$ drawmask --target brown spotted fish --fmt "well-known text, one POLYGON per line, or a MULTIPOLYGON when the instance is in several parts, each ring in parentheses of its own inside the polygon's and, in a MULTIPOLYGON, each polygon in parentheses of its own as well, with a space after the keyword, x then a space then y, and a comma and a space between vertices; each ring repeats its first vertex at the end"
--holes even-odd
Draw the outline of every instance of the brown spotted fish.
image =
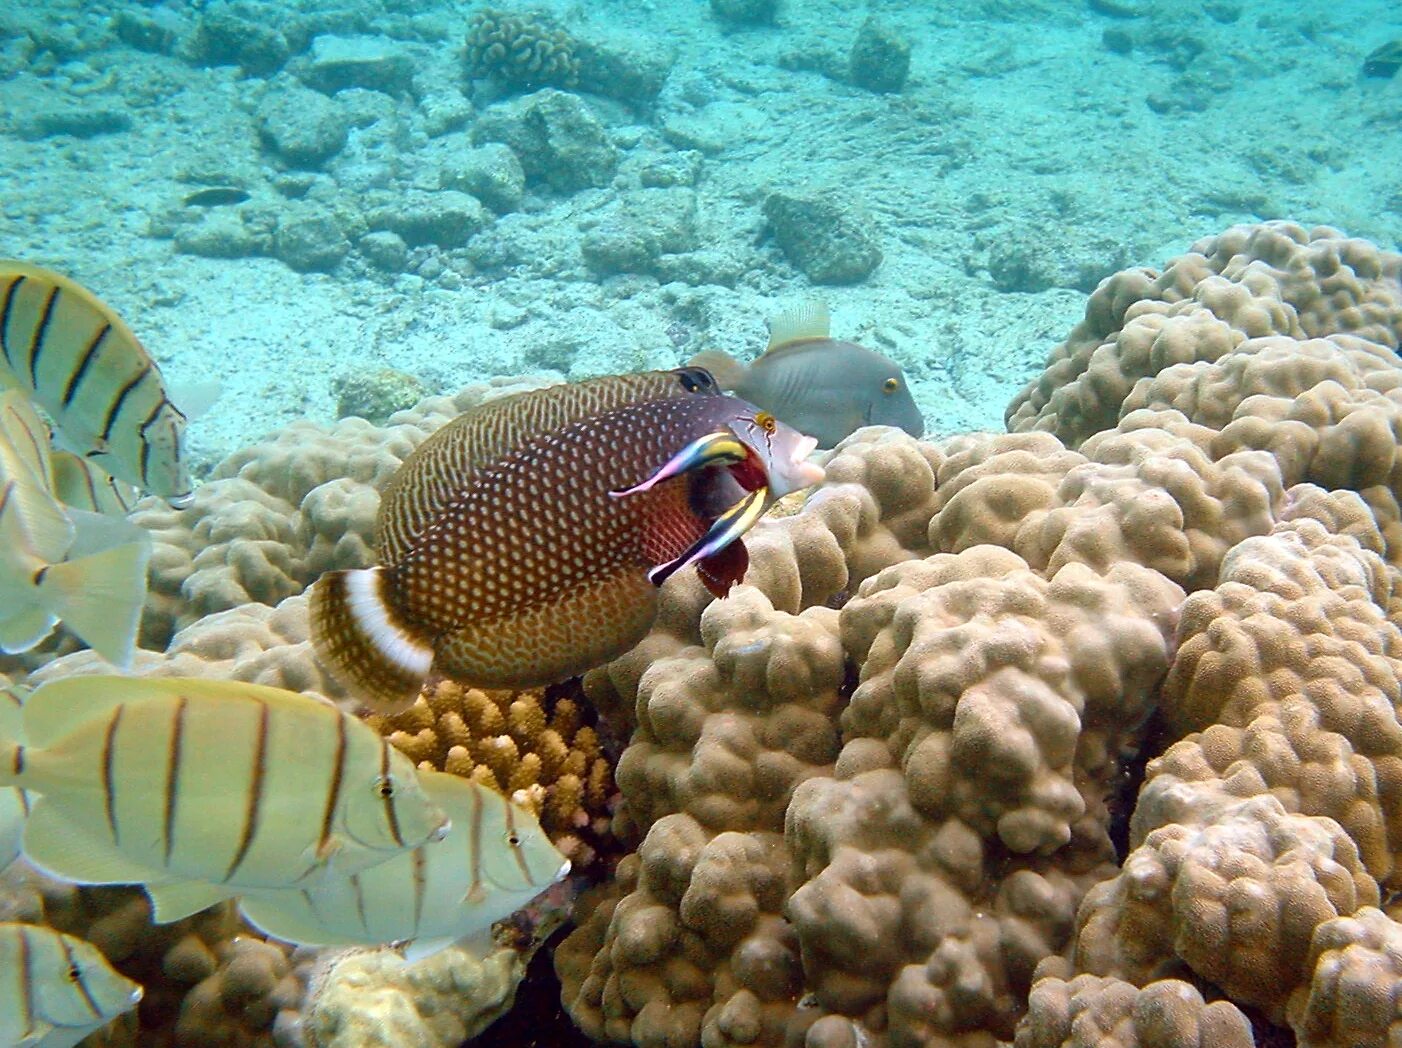
POLYGON ((741 537, 779 497, 822 481, 822 468, 806 460, 816 443, 743 400, 721 394, 709 373, 697 367, 612 377, 521 393, 471 410, 431 436, 406 460, 384 491, 379 518, 379 567, 325 573, 310 590, 311 636, 317 655, 339 681, 375 708, 392 711, 411 704, 431 671, 480 687, 527 688, 561 681, 618 656, 642 639, 658 612, 657 588, 670 575, 693 564, 710 591, 722 597, 749 566, 741 537))
POLYGON ((690 363, 710 370, 720 385, 817 439, 820 447, 830 448, 864 425, 889 425, 918 437, 924 433, 924 420, 914 401, 901 367, 889 358, 856 343, 831 339, 828 308, 821 301, 807 301, 773 318, 770 325, 770 341, 764 354, 747 366, 721 351, 713 350, 696 355, 690 363))

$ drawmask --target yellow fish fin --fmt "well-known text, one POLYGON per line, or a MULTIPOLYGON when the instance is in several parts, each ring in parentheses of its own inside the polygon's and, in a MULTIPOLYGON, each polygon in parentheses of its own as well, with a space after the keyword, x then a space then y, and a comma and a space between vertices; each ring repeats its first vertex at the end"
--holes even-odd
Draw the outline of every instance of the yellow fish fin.
POLYGON ((315 654, 339 681, 378 712, 389 714, 408 708, 420 693, 434 660, 432 643, 401 617, 393 605, 385 569, 377 568, 325 572, 309 591, 310 636, 315 654))
POLYGON ((734 390, 739 388, 749 368, 729 354, 719 350, 705 350, 688 360, 688 366, 703 367, 715 378, 717 385, 726 390, 734 390))
MULTIPOLYGON (((403 946, 403 953, 406 963, 415 964, 450 946, 462 944, 457 940, 440 937, 438 938, 423 938, 411 940, 403 946)), ((487 954, 478 955, 473 951, 468 950, 480 959, 487 954)))
POLYGON ((146 571, 151 552, 150 543, 130 543, 77 559, 49 565, 39 579, 39 598, 42 605, 60 618, 66 628, 80 638, 104 659, 123 669, 129 668, 134 651, 136 635, 146 596, 146 571))
POLYGON ((84 884, 139 884, 153 875, 153 871, 120 853, 111 842, 77 819, 73 811, 46 797, 40 797, 31 810, 24 828, 23 849, 26 858, 41 870, 61 879, 84 884))
POLYGON ((770 322, 770 336, 766 353, 796 343, 830 338, 830 317, 827 305, 821 300, 814 299, 801 302, 784 310, 773 317, 770 322))
POLYGON ((166 883, 146 884, 146 891, 152 905, 152 921, 157 924, 171 923, 215 906, 233 896, 227 888, 198 881, 175 881, 166 883))
POLYGON ((29 651, 49 636, 59 620, 43 608, 35 606, 18 612, 0 622, 0 651, 11 654, 29 651))

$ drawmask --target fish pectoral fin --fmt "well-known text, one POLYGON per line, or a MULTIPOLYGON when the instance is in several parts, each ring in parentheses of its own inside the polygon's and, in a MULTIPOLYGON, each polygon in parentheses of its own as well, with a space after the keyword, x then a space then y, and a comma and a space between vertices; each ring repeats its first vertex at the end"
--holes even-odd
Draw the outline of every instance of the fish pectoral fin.
POLYGON ((611 496, 617 498, 646 491, 663 481, 693 470, 712 465, 732 464, 744 461, 750 452, 730 431, 717 431, 694 440, 675 455, 643 482, 630 488, 610 491, 611 496))
POLYGON ((22 845, 24 854, 36 867, 60 879, 82 884, 125 884, 144 883, 156 872, 124 856, 106 836, 91 828, 75 817, 75 813, 47 797, 40 796, 30 812, 25 825, 22 845))
POLYGON ((294 889, 276 889, 245 893, 240 897, 239 908, 245 920, 267 936, 298 945, 319 947, 339 944, 342 940, 327 926, 317 918, 309 891, 294 889))
POLYGON ((29 651, 49 636, 58 622, 57 617, 40 607, 35 606, 19 611, 0 622, 0 650, 7 654, 15 654, 29 651))
MULTIPOLYGON (((56 1027, 45 1021, 32 1017, 23 1035, 18 1041, 10 1042, 14 1048, 46 1048, 51 1044, 58 1043, 50 1040, 50 1036, 55 1033, 56 1027)), ((61 1042, 66 1044, 71 1043, 71 1039, 61 1042)))
POLYGON ((129 668, 133 655, 138 627, 146 596, 146 572, 152 549, 148 542, 136 542, 48 566, 39 581, 39 599, 43 606, 61 620, 67 629, 88 644, 98 655, 119 668, 129 668))
POLYGON ((698 576, 709 592, 718 599, 726 597, 735 584, 742 580, 749 564, 748 552, 742 539, 737 539, 718 552, 702 558, 696 564, 698 576))
POLYGON ((152 921, 157 924, 171 923, 215 906, 233 896, 227 887, 196 881, 174 881, 166 883, 147 883, 145 888, 152 905, 152 921))
POLYGON ((446 948, 455 944, 455 940, 451 938, 440 937, 436 938, 420 938, 408 941, 403 945, 402 950, 406 964, 415 964, 422 961, 446 948))
POLYGON ((768 508, 768 488, 762 487, 749 493, 717 519, 703 536, 678 558, 655 567, 648 572, 648 580, 659 587, 675 573, 696 562, 718 555, 753 526, 768 508))

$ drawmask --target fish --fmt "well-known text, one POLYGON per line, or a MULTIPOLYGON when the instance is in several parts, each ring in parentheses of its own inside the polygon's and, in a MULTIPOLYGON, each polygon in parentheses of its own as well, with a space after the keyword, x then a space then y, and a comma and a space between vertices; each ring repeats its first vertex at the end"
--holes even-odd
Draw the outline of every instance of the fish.
POLYGON ((130 512, 140 497, 140 490, 136 486, 112 477, 90 460, 67 451, 52 449, 50 453, 50 468, 52 489, 56 497, 65 505, 90 512, 120 517, 130 512))
POLYGON ((114 970, 100 951, 92 943, 47 927, 17 922, 0 922, 0 1048, 70 1048, 138 1004, 144 994, 141 986, 114 970))
POLYGON ((193 192, 184 197, 183 204, 187 206, 210 207, 236 205, 247 201, 251 198, 249 193, 241 188, 228 186, 206 188, 193 192))
MULTIPOLYGON (((0 871, 6 869, 20 854, 23 829, 31 802, 25 791, 17 787, 0 787, 0 871)), ((21 708, 21 689, 9 683, 7 679, 0 675, 0 738, 20 738, 21 708)))
POLYGON ((452 829, 442 841, 432 842, 348 877, 329 878, 313 888, 245 893, 238 903, 245 920, 268 936, 303 946, 365 946, 406 943, 406 956, 415 962, 457 941, 481 939, 498 922, 568 875, 571 865, 545 835, 533 813, 473 780, 432 770, 419 771, 425 793, 449 815, 452 829))
POLYGON ((315 653, 331 675, 366 704, 387 713, 408 708, 432 671, 473 686, 522 689, 563 681, 626 651, 646 634, 658 611, 657 586, 691 564, 712 593, 722 597, 748 568, 742 536, 780 496, 822 482, 823 469, 806 459, 816 443, 752 405, 721 393, 703 368, 598 378, 519 394, 471 410, 437 431, 407 458, 383 491, 378 527, 379 565, 324 573, 309 590, 310 633, 315 653))
POLYGON ((916 405, 901 367, 885 356, 855 343, 831 339, 829 310, 822 301, 806 301, 771 320, 768 348, 749 366, 720 350, 706 350, 692 358, 688 364, 709 369, 721 386, 817 439, 820 447, 831 448, 859 428, 870 425, 895 426, 915 437, 924 435, 924 419, 916 405))
POLYGON ((59 622, 109 662, 126 669, 130 664, 146 595, 146 573, 151 551, 150 536, 134 523, 63 507, 53 495, 47 429, 22 392, 10 389, 0 393, 0 650, 12 654, 30 650, 49 636, 59 622))
POLYGON ((187 416, 169 397, 160 369, 132 330, 113 310, 85 288, 61 274, 16 260, 0 260, 0 384, 24 390, 50 417, 67 449, 92 460, 110 475, 167 500, 178 509, 189 503, 194 489, 185 459, 184 438, 187 416))
POLYGON ((183 678, 140 679, 111 676, 89 676, 45 681, 25 699, 22 714, 22 741, 0 742, 0 785, 18 785, 39 795, 24 826, 23 851, 30 863, 55 876, 78 884, 143 884, 159 923, 167 923, 239 895, 242 889, 315 884, 319 877, 352 873, 448 833, 447 815, 425 796, 412 763, 368 726, 327 702, 276 688, 238 682, 183 678))

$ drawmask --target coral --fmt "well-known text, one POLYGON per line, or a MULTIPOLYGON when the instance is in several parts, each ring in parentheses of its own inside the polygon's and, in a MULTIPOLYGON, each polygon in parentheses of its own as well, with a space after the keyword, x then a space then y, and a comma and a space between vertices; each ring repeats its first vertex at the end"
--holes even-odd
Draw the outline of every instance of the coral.
POLYGON ((1307 966, 1314 973, 1310 986, 1297 989, 1288 1002, 1288 1012, 1301 1048, 1359 1048, 1397 1044, 1402 1034, 1402 1012, 1399 1008, 1402 984, 1402 927, 1377 908, 1365 907, 1348 917, 1340 917, 1320 925, 1315 931, 1307 966))
POLYGON ((522 955, 512 948, 495 948, 484 959, 461 947, 449 947, 410 966, 395 951, 383 950, 349 953, 331 959, 307 1008, 304 1024, 310 1041, 320 1048, 396 1048, 410 1044, 419 1048, 454 1048, 478 1034, 510 1007, 525 967, 522 955))
POLYGON ((1038 971, 1040 977, 1029 998, 1028 1013, 1017 1029, 1014 1048, 1251 1048, 1255 1044, 1249 1020, 1228 1001, 1205 1002, 1196 987, 1179 980, 1158 980, 1140 988, 1121 980, 1084 975, 1067 980, 1038 971))
MULTIPOLYGON (((1010 431, 1046 430, 1074 448, 1095 432, 1112 428, 1129 406, 1126 402, 1139 380, 1172 373, 1183 381, 1233 353, 1255 354, 1262 347, 1274 347, 1291 362, 1285 368, 1311 379, 1306 388, 1323 379, 1312 357, 1335 352, 1323 345, 1301 351, 1298 344, 1310 339, 1360 353, 1372 363, 1353 362, 1364 384, 1373 374, 1390 389, 1399 363, 1395 353, 1402 335, 1402 256, 1321 226, 1309 230, 1284 221, 1237 227, 1195 243, 1189 253, 1174 260, 1160 273, 1145 269, 1122 271, 1102 282, 1088 301, 1085 317, 1051 355, 1046 370, 1009 405, 1007 418, 1010 431)), ((1199 399, 1209 410, 1233 412, 1239 405, 1199 399)))
POLYGON ((534 809, 548 835, 578 868, 589 864, 598 842, 609 834, 614 787, 612 771, 594 727, 584 722, 591 712, 571 698, 539 691, 484 691, 444 680, 429 684, 410 708, 393 716, 369 715, 366 721, 419 765, 473 779, 534 809))
POLYGON ((848 60, 848 79, 858 86, 877 92, 899 92, 903 87, 909 72, 911 45, 877 18, 869 16, 864 22, 853 43, 848 60))
POLYGON ((392 368, 380 368, 375 370, 350 372, 333 381, 333 390, 337 395, 337 413, 339 417, 356 416, 381 426, 395 412, 408 409, 427 394, 425 384, 417 377, 392 368))
POLYGON ((533 89, 545 86, 569 88, 578 84, 579 66, 573 39, 548 16, 539 12, 519 13, 489 7, 479 9, 469 21, 465 52, 465 61, 469 79, 491 77, 517 88, 533 89))

